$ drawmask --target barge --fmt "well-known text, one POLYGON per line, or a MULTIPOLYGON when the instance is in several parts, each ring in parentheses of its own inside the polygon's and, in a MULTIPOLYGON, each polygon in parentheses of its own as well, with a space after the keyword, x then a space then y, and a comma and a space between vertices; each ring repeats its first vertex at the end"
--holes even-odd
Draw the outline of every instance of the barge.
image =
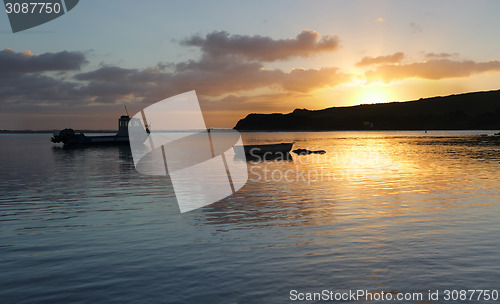
MULTIPOLYGON (((88 136, 82 133, 77 134, 74 130, 69 128, 58 131, 54 131, 51 141, 54 143, 63 143, 64 146, 76 146, 99 145, 116 145, 129 144, 128 126, 131 121, 130 117, 127 115, 122 115, 118 121, 118 131, 115 135, 95 136, 88 136)), ((139 121, 137 123, 141 124, 139 121)))

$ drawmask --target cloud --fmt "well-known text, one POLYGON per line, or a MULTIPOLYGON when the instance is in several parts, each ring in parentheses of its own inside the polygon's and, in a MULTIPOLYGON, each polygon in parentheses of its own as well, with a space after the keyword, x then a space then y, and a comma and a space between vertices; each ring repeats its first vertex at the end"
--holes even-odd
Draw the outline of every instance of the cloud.
POLYGON ((351 77, 335 68, 309 69, 295 69, 289 72, 276 69, 266 69, 262 62, 288 58, 292 56, 305 56, 337 47, 337 40, 327 36, 320 38, 319 34, 313 31, 303 31, 296 39, 280 40, 274 40, 268 37, 232 35, 225 32, 216 32, 209 34, 204 38, 197 36, 185 40, 180 44, 201 47, 202 55, 199 60, 190 60, 174 64, 158 64, 156 68, 151 68, 142 70, 134 69, 126 69, 110 66, 93 71, 75 75, 75 79, 87 83, 79 89, 86 96, 99 95, 98 101, 105 98, 112 100, 131 97, 144 102, 152 102, 162 98, 194 89, 201 96, 212 98, 218 96, 225 96, 263 88, 271 88, 278 91, 307 92, 326 86, 334 86, 347 81, 351 77), (167 65, 169 72, 164 71, 167 65))
POLYGON ((349 80, 351 76, 341 72, 336 68, 310 69, 295 69, 289 72, 285 72, 275 69, 271 70, 265 69, 260 63, 228 63, 218 68, 204 61, 181 64, 179 69, 169 73, 159 72, 152 69, 139 70, 135 69, 123 69, 116 67, 107 67, 87 73, 77 74, 74 79, 84 80, 88 83, 79 89, 80 94, 86 96, 99 96, 99 100, 108 98, 108 102, 118 99, 132 96, 145 102, 152 102, 162 98, 194 89, 200 96, 213 97, 250 91, 261 88, 273 88, 278 91, 307 92, 326 86, 334 86, 349 80))
POLYGON ((428 61, 401 65, 388 64, 379 66, 373 70, 368 71, 364 74, 369 81, 378 80, 382 80, 386 82, 408 78, 419 78, 435 80, 447 78, 467 77, 473 74, 488 72, 500 71, 500 61, 481 62, 477 63, 473 61, 454 61, 446 59, 437 59, 428 61))
POLYGON ((410 32, 414 34, 418 34, 422 32, 423 31, 420 25, 414 22, 412 22, 409 24, 410 32))
POLYGON ((11 108, 21 107, 29 104, 34 112, 36 107, 59 106, 69 106, 84 105, 92 103, 113 103, 121 100, 127 96, 142 95, 147 88, 142 85, 135 85, 135 78, 130 78, 131 74, 137 78, 149 76, 147 72, 138 73, 134 70, 129 70, 116 67, 102 68, 91 72, 78 74, 75 78, 67 75, 56 75, 47 72, 62 71, 70 73, 79 71, 83 64, 87 63, 84 53, 63 51, 55 53, 46 53, 35 55, 28 51, 17 53, 10 49, 0 51, 0 93, 0 106, 11 108), (95 81, 86 81, 91 79, 95 81))
POLYGON ((365 66, 381 64, 388 63, 397 63, 401 61, 404 57, 404 53, 400 52, 398 52, 391 55, 382 56, 374 57, 364 57, 355 65, 361 67, 365 66))
POLYGON ((111 81, 120 81, 124 80, 129 76, 138 70, 132 69, 126 69, 118 67, 112 66, 106 66, 90 72, 78 74, 75 77, 75 79, 82 80, 94 80, 106 82, 111 81))
POLYGON ((321 37, 319 33, 309 30, 304 30, 294 38, 276 40, 268 37, 258 35, 254 36, 240 35, 231 35, 224 31, 208 33, 205 37, 194 36, 181 42, 183 45, 200 47, 204 55, 215 58, 226 57, 230 55, 239 56, 247 59, 268 62, 288 59, 292 57, 307 57, 318 53, 335 51, 339 46, 339 41, 338 37, 326 36, 321 37))
POLYGON ((0 73, 29 73, 51 71, 65 71, 78 70, 87 62, 83 53, 79 52, 72 52, 64 51, 56 53, 45 53, 38 55, 33 55, 31 51, 17 52, 17 53, 10 49, 5 49, 0 52, 0 73))
POLYGON ((425 56, 427 58, 446 58, 453 57, 459 55, 458 53, 452 53, 454 54, 442 52, 443 53, 436 53, 430 52, 432 53, 426 53, 425 56))
POLYGON ((4 73, 0 73, 0 105, 4 105, 9 106, 25 104, 35 105, 38 104, 42 105, 57 104, 61 102, 70 100, 80 102, 86 101, 78 99, 78 96, 75 96, 77 84, 65 81, 44 75, 34 74, 15 74, 9 75, 4 73))
POLYGON ((201 100, 215 102, 223 109, 262 107, 265 102, 290 96, 297 97, 326 86, 335 86, 350 80, 352 76, 332 67, 313 69, 296 68, 290 71, 266 68, 263 63, 295 57, 305 57, 336 50, 339 44, 337 37, 321 36, 316 32, 307 30, 290 39, 272 39, 268 37, 258 36, 231 35, 226 32, 214 32, 203 37, 194 36, 182 42, 182 45, 199 47, 201 51, 201 58, 177 63, 160 63, 148 68, 125 68, 103 64, 99 68, 82 72, 79 70, 88 62, 84 53, 64 51, 52 53, 33 54, 29 51, 17 52, 7 49, 0 52, 0 108, 6 113, 18 111, 45 112, 51 108, 60 112, 64 109, 71 111, 89 106, 107 108, 117 103, 132 102, 139 107, 143 107, 169 96, 192 90, 196 90, 201 100), (232 102, 236 104, 232 107, 226 106, 232 102))
POLYGON ((10 49, 5 49, 0 52, 0 106, 12 107, 26 105, 39 105, 44 106, 60 104, 67 101, 85 103, 89 100, 76 95, 79 84, 64 80, 60 74, 58 78, 46 74, 46 72, 65 72, 78 71, 87 61, 84 54, 80 52, 73 52, 65 51, 54 53, 46 53, 35 55, 30 51, 16 52, 10 49))

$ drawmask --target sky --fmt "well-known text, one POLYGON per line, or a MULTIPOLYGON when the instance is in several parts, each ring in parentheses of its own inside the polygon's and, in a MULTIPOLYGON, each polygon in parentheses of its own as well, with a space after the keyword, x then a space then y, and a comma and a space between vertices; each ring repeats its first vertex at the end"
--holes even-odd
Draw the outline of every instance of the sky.
POLYGON ((328 107, 411 100, 428 97, 500 89, 500 40, 497 35, 500 29, 500 1, 487 1, 406 1, 402 0, 380 1, 290 1, 174 1, 82 0, 73 10, 55 20, 25 31, 12 33, 5 10, 0 11, 0 129, 115 129, 119 115, 125 114, 125 104, 131 116, 159 100, 192 90, 196 91, 207 127, 216 128, 232 128, 238 120, 250 113, 288 113, 296 108, 319 109, 328 107))

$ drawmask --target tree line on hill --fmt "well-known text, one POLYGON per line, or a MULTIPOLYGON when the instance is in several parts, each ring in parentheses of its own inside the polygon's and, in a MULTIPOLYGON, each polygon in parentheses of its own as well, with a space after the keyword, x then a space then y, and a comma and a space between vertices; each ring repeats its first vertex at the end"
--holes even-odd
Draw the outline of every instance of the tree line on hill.
POLYGON ((412 101, 362 105, 346 107, 335 107, 318 110, 296 109, 292 112, 287 114, 276 113, 270 114, 257 114, 253 113, 238 121, 234 129, 244 131, 296 131, 361 130, 500 130, 500 90, 493 91, 467 93, 441 97, 423 98, 412 101))

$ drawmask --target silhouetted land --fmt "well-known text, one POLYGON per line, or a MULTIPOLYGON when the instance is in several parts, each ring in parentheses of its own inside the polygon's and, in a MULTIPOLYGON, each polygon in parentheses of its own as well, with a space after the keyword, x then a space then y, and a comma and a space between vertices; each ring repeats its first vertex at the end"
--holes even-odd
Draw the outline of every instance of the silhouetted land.
POLYGON ((296 109, 292 113, 284 114, 279 113, 269 114, 250 114, 238 122, 234 128, 238 130, 259 131, 296 131, 308 130, 315 131, 338 130, 468 130, 500 130, 500 90, 495 91, 477 92, 439 97, 435 97, 403 102, 395 102, 344 107, 335 107, 319 110, 296 109))
MULTIPOLYGON (((7 130, 3 129, 5 130, 0 130, 0 134, 47 134, 52 134, 54 130, 7 130)), ((114 130, 75 130, 75 133, 115 133, 118 131, 114 130)))

